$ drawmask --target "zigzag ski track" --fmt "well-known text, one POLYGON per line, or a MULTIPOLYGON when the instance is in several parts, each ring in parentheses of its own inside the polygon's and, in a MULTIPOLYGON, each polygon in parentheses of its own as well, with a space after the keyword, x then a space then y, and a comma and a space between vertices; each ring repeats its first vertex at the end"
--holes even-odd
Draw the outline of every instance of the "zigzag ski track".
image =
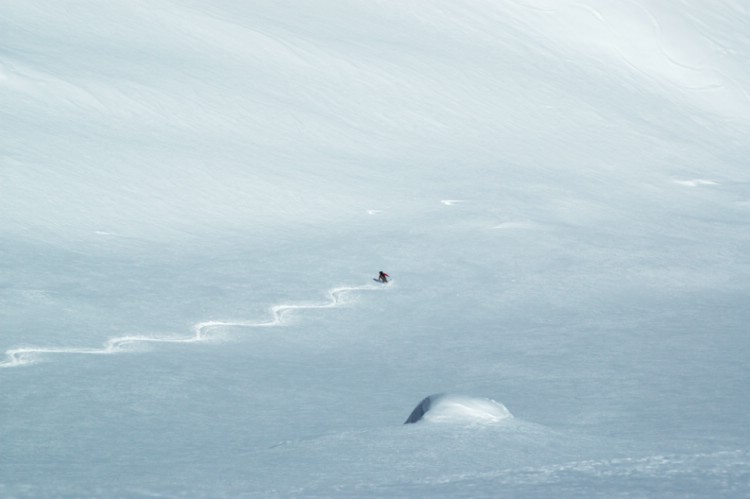
POLYGON ((51 355, 109 355, 128 352, 126 346, 141 343, 198 343, 210 340, 209 332, 213 329, 224 327, 249 327, 258 328, 279 326, 283 324, 285 315, 289 312, 296 310, 336 308, 343 303, 343 295, 357 291, 373 291, 386 288, 379 285, 364 285, 362 286, 345 286, 333 288, 327 291, 328 298, 327 302, 308 304, 281 304, 270 307, 270 319, 263 321, 234 321, 214 320, 198 322, 192 326, 192 335, 183 337, 173 336, 125 335, 108 339, 102 347, 42 347, 30 346, 18 347, 6 350, 4 360, 0 361, 0 368, 9 368, 34 364, 51 355))

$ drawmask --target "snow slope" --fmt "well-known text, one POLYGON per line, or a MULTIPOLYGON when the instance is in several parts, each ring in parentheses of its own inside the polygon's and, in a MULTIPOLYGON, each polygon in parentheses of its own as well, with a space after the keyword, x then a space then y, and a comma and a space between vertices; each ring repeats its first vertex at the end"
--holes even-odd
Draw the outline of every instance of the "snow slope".
POLYGON ((0 5, 0 388, 0 496, 280 496, 739 497, 750 494, 748 366, 750 176, 745 159, 750 151, 750 9, 741 1, 494 0, 249 2, 12 0, 0 5), (418 402, 435 393, 449 394, 417 424, 402 425, 418 402), (387 287, 370 281, 382 268, 395 278, 387 287))

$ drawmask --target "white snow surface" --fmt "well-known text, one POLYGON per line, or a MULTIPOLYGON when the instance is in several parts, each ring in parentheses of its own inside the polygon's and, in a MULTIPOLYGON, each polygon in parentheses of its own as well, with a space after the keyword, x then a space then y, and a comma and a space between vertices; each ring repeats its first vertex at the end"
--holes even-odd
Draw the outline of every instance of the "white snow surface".
MULTIPOLYGON (((439 394, 428 397, 429 409, 424 412, 422 420, 436 423, 462 423, 489 424, 499 422, 512 416, 504 405, 493 400, 447 394, 439 394)), ((419 421, 406 421, 410 423, 414 423, 419 421)))
POLYGON ((750 497, 750 229, 750 5, 741 0, 448 0, 380 1, 8 0, 0 9, 0 497, 750 497), (448 393, 417 424, 402 424, 418 402, 433 393, 448 393), (380 269, 394 277, 388 285, 372 281, 380 269))

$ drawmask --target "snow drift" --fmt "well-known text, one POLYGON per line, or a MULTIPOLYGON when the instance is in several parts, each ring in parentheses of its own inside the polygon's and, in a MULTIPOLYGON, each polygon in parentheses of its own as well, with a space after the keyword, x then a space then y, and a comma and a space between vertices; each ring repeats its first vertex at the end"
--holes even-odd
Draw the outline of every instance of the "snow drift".
POLYGON ((423 399, 414 409, 404 424, 416 423, 423 420, 435 423, 495 423, 513 417, 509 410, 502 404, 490 399, 448 394, 434 394, 423 399))

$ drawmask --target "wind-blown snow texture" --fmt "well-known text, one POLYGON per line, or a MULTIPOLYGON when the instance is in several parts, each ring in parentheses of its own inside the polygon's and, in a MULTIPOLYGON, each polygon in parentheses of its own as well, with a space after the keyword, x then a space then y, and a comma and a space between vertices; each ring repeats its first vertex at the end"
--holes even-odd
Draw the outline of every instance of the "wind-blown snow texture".
POLYGON ((0 5, 0 496, 279 496, 750 497, 749 395, 750 207, 750 7, 736 0, 687 0, 677 3, 636 0, 463 0, 307 2, 23 0, 0 5), (420 399, 443 392, 439 409, 414 424, 402 425, 420 399), (388 286, 371 282, 380 269, 395 277, 388 286))

